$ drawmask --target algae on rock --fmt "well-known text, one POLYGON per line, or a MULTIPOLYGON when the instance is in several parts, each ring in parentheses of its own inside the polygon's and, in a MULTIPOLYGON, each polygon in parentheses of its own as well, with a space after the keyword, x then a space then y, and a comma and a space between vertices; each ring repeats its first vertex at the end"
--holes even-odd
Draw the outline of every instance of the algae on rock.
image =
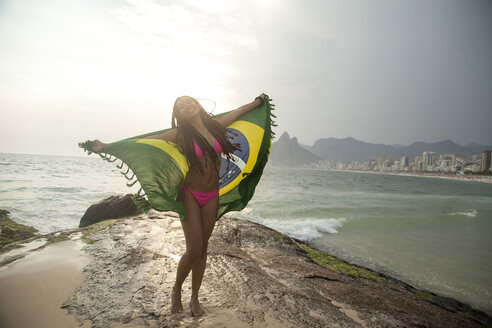
POLYGON ((22 224, 17 223, 9 217, 9 212, 5 210, 0 209, 0 248, 1 248, 15 242, 27 239, 34 237, 38 235, 38 230, 32 227, 26 226, 22 224))
POLYGON ((323 267, 327 268, 336 272, 349 275, 354 277, 373 280, 376 281, 385 281, 385 278, 365 268, 350 264, 327 253, 310 247, 302 243, 300 243, 294 240, 295 243, 306 252, 306 253, 314 262, 323 267))

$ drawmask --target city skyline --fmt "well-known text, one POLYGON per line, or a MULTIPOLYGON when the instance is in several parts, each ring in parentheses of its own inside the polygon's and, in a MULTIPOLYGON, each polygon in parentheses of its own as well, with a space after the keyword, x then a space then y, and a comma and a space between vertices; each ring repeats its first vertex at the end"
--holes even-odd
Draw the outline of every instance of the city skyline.
POLYGON ((300 145, 296 137, 290 137, 286 131, 272 145, 271 157, 273 165, 288 166, 312 166, 322 168, 373 170, 378 171, 382 170, 399 171, 428 171, 455 172, 459 171, 472 172, 487 171, 491 165, 490 154, 492 147, 475 145, 466 147, 459 146, 451 141, 447 141, 439 143, 428 143, 418 142, 408 146, 395 147, 391 145, 373 144, 363 142, 352 138, 340 139, 329 138, 325 139, 320 139, 312 146, 300 145))
POLYGON ((491 150, 487 150, 478 154, 474 154, 471 159, 467 159, 466 156, 459 154, 440 154, 433 152, 423 152, 421 156, 415 156, 412 162, 407 155, 402 156, 400 160, 386 156, 378 156, 377 159, 369 159, 365 161, 322 160, 304 165, 307 167, 313 167, 326 169, 349 170, 371 171, 382 172, 408 172, 439 173, 457 173, 461 174, 466 173, 481 173, 492 174, 492 167, 491 150), (437 155, 440 155, 438 160, 437 155))
MULTIPOLYGON (((383 155, 385 151, 394 150, 385 155, 390 155, 395 152, 402 151, 410 151, 409 155, 413 155, 420 154, 425 151, 431 151, 433 148, 438 147, 442 149, 438 153, 462 153, 467 156, 471 157, 471 155, 475 154, 487 149, 492 149, 492 145, 481 145, 477 143, 471 143, 465 146, 456 143, 450 139, 434 142, 416 141, 406 145, 398 145, 387 143, 375 144, 349 137, 343 138, 338 138, 326 137, 317 139, 313 145, 308 145, 303 143, 295 136, 291 136, 286 130, 275 142, 282 138, 296 139, 296 141, 300 146, 313 152, 314 154, 319 155, 323 152, 323 143, 327 142, 331 146, 336 146, 339 148, 347 147, 346 148, 361 147, 368 147, 367 149, 362 148, 362 153, 366 153, 371 150, 366 150, 372 147, 372 157, 383 155), (382 152, 380 155, 374 152, 382 152), (445 151, 441 148, 448 149, 445 151), (376 146, 386 146, 377 148, 379 147, 376 146)), ((397 157, 403 155, 402 153, 398 153, 397 157)))

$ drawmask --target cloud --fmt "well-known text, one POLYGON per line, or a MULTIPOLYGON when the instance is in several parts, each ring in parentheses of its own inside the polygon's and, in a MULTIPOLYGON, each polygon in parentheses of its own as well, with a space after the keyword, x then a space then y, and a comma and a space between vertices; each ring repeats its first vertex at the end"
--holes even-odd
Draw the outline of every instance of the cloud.
POLYGON ((128 0, 127 3, 111 10, 111 12, 118 20, 143 36, 147 42, 158 44, 167 50, 171 49, 181 54, 190 54, 205 56, 225 56, 233 54, 239 49, 246 47, 257 47, 257 40, 250 30, 251 21, 244 15, 237 13, 233 15, 227 11, 209 14, 206 10, 210 6, 201 6, 197 3, 180 5, 176 3, 162 4, 149 0, 128 0))
POLYGON ((205 6, 200 2, 187 1, 183 2, 159 2, 148 0, 131 0, 110 10, 110 12, 118 21, 132 30, 145 48, 148 55, 145 59, 146 64, 152 67, 154 74, 159 74, 161 81, 166 81, 165 86, 170 85, 172 92, 184 92, 198 96, 223 97, 227 95, 227 85, 230 77, 237 74, 238 69, 230 58, 235 57, 258 47, 258 41, 250 18, 242 11, 236 11, 239 2, 220 2, 220 6, 213 7, 214 3, 205 6))

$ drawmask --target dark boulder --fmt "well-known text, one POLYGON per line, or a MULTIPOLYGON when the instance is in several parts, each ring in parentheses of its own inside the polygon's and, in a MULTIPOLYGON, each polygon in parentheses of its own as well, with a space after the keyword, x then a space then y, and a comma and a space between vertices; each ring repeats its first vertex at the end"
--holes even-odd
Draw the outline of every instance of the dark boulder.
POLYGON ((119 218, 127 216, 136 215, 142 212, 137 207, 132 199, 133 195, 128 194, 124 196, 111 196, 89 207, 81 219, 79 225, 80 228, 99 222, 106 220, 119 218))

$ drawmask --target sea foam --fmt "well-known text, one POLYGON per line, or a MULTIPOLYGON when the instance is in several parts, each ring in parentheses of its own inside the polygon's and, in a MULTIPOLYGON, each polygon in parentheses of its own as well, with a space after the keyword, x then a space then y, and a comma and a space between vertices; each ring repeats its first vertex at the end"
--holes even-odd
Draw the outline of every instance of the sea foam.
POLYGON ((339 228, 343 225, 345 218, 304 218, 300 219, 290 219, 286 220, 266 219, 261 223, 271 228, 284 233, 291 237, 303 240, 309 240, 321 237, 325 233, 337 233, 339 228))
POLYGON ((246 208, 240 212, 236 212, 227 214, 231 216, 249 220, 266 226, 286 234, 291 237, 306 241, 321 237, 324 233, 328 233, 332 234, 337 233, 339 228, 344 224, 345 218, 310 218, 288 219, 280 220, 282 219, 270 219, 261 217, 257 212, 257 211, 251 208, 246 208))
POLYGON ((477 216, 478 212, 477 210, 476 210, 473 209, 462 212, 458 212, 450 213, 450 215, 461 215, 469 217, 473 217, 477 216))

